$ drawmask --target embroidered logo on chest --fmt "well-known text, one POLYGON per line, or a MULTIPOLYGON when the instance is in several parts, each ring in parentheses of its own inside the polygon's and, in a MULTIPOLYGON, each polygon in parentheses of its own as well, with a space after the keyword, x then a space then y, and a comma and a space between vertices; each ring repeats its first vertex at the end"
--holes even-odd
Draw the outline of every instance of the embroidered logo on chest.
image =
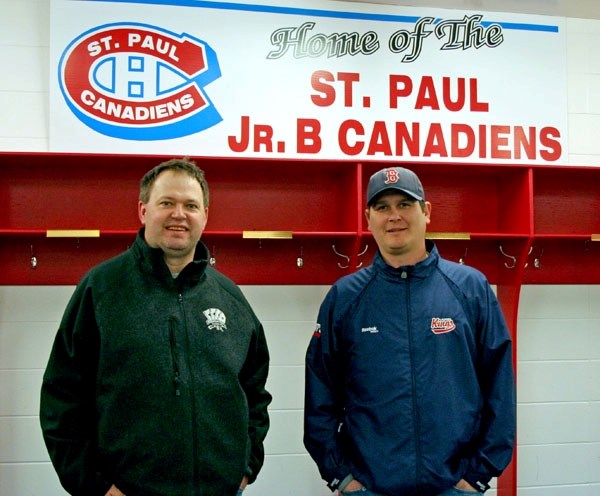
POLYGON ((216 308, 210 308, 202 312, 206 318, 206 324, 209 329, 213 330, 217 330, 222 332, 227 329, 226 324, 226 318, 224 313, 220 309, 216 308))
POLYGON ((456 329, 456 325, 452 318, 431 318, 431 329, 434 334, 442 334, 454 331, 456 329))

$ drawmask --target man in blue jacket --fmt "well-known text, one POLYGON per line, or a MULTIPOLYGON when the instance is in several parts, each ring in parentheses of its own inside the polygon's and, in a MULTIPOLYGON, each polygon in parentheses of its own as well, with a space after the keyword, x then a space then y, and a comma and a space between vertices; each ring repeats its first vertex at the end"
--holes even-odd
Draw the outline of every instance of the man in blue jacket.
POLYGON ((306 354, 305 445, 330 489, 346 494, 398 496, 433 496, 485 492, 492 477, 500 475, 512 458, 516 426, 515 388, 510 337, 498 302, 483 274, 473 268, 445 260, 425 235, 432 209, 418 177, 410 170, 393 166, 375 173, 368 183, 366 217, 378 249, 372 265, 337 281, 328 293, 320 309, 316 328, 306 354))

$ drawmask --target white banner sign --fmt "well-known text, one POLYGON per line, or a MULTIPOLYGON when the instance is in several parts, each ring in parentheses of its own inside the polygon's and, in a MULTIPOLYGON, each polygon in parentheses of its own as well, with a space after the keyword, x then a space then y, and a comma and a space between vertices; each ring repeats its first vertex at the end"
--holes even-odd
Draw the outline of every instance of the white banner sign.
POLYGON ((182 0, 127 1, 51 0, 50 150, 60 152, 114 153, 277 158, 493 163, 564 163, 567 156, 567 99, 564 18, 388 6, 337 1, 236 3, 182 0))

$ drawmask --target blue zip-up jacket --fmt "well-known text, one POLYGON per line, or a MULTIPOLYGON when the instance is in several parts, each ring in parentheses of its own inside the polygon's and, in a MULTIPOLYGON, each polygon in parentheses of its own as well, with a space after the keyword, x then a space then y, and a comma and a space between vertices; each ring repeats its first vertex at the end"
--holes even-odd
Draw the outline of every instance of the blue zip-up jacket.
POLYGON ((498 302, 484 275, 475 269, 442 259, 433 243, 427 241, 429 257, 415 265, 396 269, 386 264, 378 252, 372 265, 341 279, 331 288, 320 309, 317 326, 308 348, 306 360, 305 419, 304 443, 332 491, 351 475, 375 493, 392 496, 438 495, 462 479, 484 492, 491 478, 500 475, 511 459, 516 431, 515 387, 510 337, 498 302))

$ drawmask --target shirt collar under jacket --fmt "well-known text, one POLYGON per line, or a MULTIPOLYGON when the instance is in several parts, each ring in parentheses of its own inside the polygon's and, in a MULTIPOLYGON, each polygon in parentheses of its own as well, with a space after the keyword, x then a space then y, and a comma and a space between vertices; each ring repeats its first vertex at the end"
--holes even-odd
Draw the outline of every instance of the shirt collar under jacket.
MULTIPOLYGON (((142 270, 153 275, 159 279, 166 281, 174 281, 168 268, 164 260, 163 251, 159 248, 152 248, 146 242, 144 236, 144 226, 138 232, 135 242, 132 248, 140 262, 142 270)), ((204 274, 208 264, 209 253, 207 248, 200 240, 196 247, 193 261, 186 266, 175 280, 178 284, 193 285, 197 283, 204 274)))
POLYGON ((426 278, 435 271, 439 261, 439 253, 435 244, 430 240, 426 240, 426 249, 429 254, 429 256, 415 265, 403 266, 395 268, 386 263, 378 250, 373 261, 373 266, 377 272, 379 272, 388 278, 394 280, 401 280, 415 278, 426 278))

